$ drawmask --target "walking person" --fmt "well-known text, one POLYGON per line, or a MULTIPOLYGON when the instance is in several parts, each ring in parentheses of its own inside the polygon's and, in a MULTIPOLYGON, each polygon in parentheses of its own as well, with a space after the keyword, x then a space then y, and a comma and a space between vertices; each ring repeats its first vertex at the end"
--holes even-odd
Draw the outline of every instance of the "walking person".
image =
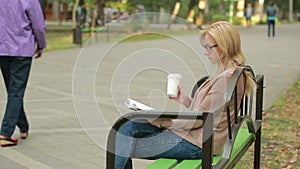
POLYGON ((275 26, 276 14, 277 12, 275 6, 274 8, 274 3, 272 0, 267 8, 267 16, 268 32, 268 37, 270 37, 271 35, 271 30, 272 28, 272 37, 275 37, 275 26))
MULTIPOLYGON (((200 39, 200 43, 205 49, 205 54, 212 64, 215 71, 209 77, 198 89, 195 94, 194 99, 185 94, 180 86, 178 86, 178 96, 169 98, 183 105, 190 110, 194 110, 214 112, 215 120, 214 125, 215 129, 214 140, 214 155, 220 154, 223 147, 227 139, 228 135, 226 116, 226 112, 223 112, 222 106, 224 101, 224 97, 228 83, 237 67, 245 63, 245 59, 241 49, 240 35, 236 27, 228 21, 213 21, 201 35, 200 39)), ((203 129, 201 120, 159 120, 149 121, 140 119, 126 122, 118 131, 116 139, 116 144, 115 169, 132 169, 132 158, 153 159, 163 158, 186 159, 202 159, 202 139, 203 129)), ((253 88, 255 84, 250 74, 246 73, 243 78, 239 79, 237 90, 238 100, 241 100, 242 96, 253 88)), ((232 110, 230 114, 233 120, 234 111, 232 110)))
POLYGON ((252 25, 252 20, 251 19, 254 12, 253 11, 252 4, 250 3, 248 3, 246 9, 245 7, 244 16, 246 17, 246 21, 247 27, 253 26, 252 25))
POLYGON ((2 0, 0 7, 0 65, 7 93, 7 102, 0 133, 0 143, 2 147, 13 146, 18 144, 18 139, 13 137, 12 136, 17 126, 20 131, 21 138, 26 139, 28 135, 29 125, 24 108, 23 100, 29 75, 33 57, 38 58, 42 56, 43 50, 47 44, 45 37, 45 25, 43 15, 40 4, 38 0, 2 0))

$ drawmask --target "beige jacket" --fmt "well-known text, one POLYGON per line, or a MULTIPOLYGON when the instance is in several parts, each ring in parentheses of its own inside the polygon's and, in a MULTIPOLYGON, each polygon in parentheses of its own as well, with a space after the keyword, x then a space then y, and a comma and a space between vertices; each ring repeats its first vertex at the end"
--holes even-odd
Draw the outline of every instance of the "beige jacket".
MULTIPOLYGON (((215 130, 214 137, 214 148, 213 152, 215 155, 220 154, 226 141, 228 137, 227 122, 226 112, 221 111, 217 112, 216 110, 220 110, 221 106, 225 104, 224 97, 225 92, 230 79, 235 69, 236 68, 231 68, 208 80, 201 85, 198 89, 193 99, 189 98, 186 99, 183 104, 188 108, 193 111, 203 111, 214 112, 214 126, 215 130)), ((201 120, 193 120, 195 121, 187 120, 174 120, 170 121, 163 121, 163 125, 160 125, 172 130, 176 134, 184 138, 188 141, 202 148, 202 137, 203 133, 202 122, 201 120)), ((244 89, 244 78, 240 78, 238 84, 238 98, 239 103, 243 95, 244 89)), ((232 108, 231 113, 231 119, 232 125, 234 120, 234 113, 232 108)), ((158 123, 152 123, 157 126, 158 123)), ((233 102, 233 100, 230 101, 233 102)))

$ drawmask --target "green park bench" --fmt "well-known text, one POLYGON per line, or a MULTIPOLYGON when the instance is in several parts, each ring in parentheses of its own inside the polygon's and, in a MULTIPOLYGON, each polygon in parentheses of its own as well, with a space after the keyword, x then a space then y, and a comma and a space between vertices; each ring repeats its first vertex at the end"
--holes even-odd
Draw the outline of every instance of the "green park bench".
POLYGON ((92 32, 105 31, 105 27, 97 27, 93 28, 89 27, 86 27, 82 29, 82 32, 88 33, 92 32))
MULTIPOLYGON (((109 32, 110 30, 106 27, 93 27, 95 28, 90 27, 86 27, 82 29, 81 32, 83 33, 87 33, 89 34, 89 38, 92 38, 90 37, 94 36, 94 41, 97 43, 99 39, 98 34, 100 33, 104 33, 108 36, 106 36, 106 41, 109 42, 110 40, 110 35, 109 37, 110 32, 109 32)), ((89 44, 91 43, 91 39, 88 40, 89 44)))
MULTIPOLYGON (((229 83, 225 96, 225 111, 227 112, 228 134, 228 138, 223 150, 222 154, 215 156, 213 154, 213 113, 209 112, 203 112, 187 111, 189 112, 167 111, 163 110, 139 111, 131 112, 120 117, 113 125, 108 137, 107 146, 107 153, 106 164, 108 169, 114 169, 115 146, 116 131, 125 123, 130 120, 137 119, 190 119, 194 120, 195 118, 203 120, 203 148, 202 159, 196 160, 182 160, 161 158, 156 160, 151 164, 144 168, 151 169, 193 169, 202 168, 206 169, 213 168, 233 168, 253 143, 254 143, 254 159, 253 164, 255 169, 260 168, 261 134, 261 129, 263 105, 263 88, 264 75, 255 75, 251 67, 249 66, 244 66, 236 69, 229 83), (243 96, 239 109, 237 105, 237 87, 236 87, 238 80, 245 70, 253 74, 257 87, 252 92, 250 96, 243 96), (234 125, 231 126, 230 121, 229 109, 234 108, 235 117, 234 118, 234 125), (228 104, 232 97, 235 104, 228 104)), ((199 80, 192 90, 192 97, 199 86, 205 81, 207 77, 199 80)))

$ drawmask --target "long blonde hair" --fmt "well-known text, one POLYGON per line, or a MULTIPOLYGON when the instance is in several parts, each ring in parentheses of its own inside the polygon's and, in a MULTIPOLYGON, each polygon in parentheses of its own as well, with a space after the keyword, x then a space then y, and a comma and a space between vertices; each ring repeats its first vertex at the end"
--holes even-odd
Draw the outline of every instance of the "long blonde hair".
MULTIPOLYGON (((219 57, 220 61, 216 66, 217 66, 217 70, 216 71, 212 76, 214 76, 232 67, 242 66, 245 62, 245 58, 241 49, 241 44, 240 35, 237 29, 233 24, 228 21, 221 20, 223 21, 215 21, 211 22, 209 26, 202 33, 200 38, 200 42, 203 46, 205 42, 205 36, 208 35, 214 39, 217 45, 219 53, 219 57)), ((246 79, 246 84, 245 93, 249 93, 255 86, 255 83, 251 74, 249 73, 245 73, 246 79)))

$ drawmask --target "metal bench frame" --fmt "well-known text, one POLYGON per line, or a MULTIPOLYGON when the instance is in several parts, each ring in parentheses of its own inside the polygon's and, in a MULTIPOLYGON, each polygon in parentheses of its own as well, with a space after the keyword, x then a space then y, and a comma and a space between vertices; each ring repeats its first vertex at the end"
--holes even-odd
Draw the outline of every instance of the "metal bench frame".
POLYGON ((106 155, 107 153, 106 162, 107 169, 113 169, 115 164, 115 143, 117 131, 122 125, 128 121, 136 119, 156 119, 160 120, 177 119, 190 119, 192 120, 199 119, 203 120, 203 143, 202 168, 208 169, 209 168, 233 168, 235 165, 245 153, 252 144, 254 140, 250 140, 238 154, 235 159, 230 159, 235 139, 238 132, 243 122, 246 121, 247 126, 250 133, 255 133, 254 164, 254 168, 256 169, 260 168, 261 138, 261 129, 263 106, 263 101, 264 75, 255 75, 250 66, 244 66, 236 69, 228 85, 225 96, 226 102, 225 107, 225 111, 227 111, 228 133, 229 137, 224 147, 222 158, 216 165, 213 165, 213 118, 213 113, 209 112, 188 111, 184 112, 159 110, 149 111, 135 111, 124 115, 117 120, 112 127, 108 137, 106 155), (237 107, 237 87, 236 87, 238 80, 245 70, 251 73, 255 79, 257 86, 255 91, 253 91, 255 94, 255 118, 253 121, 251 117, 252 114, 253 94, 250 97, 244 96, 241 102, 240 108, 237 107), (230 125, 229 104, 232 97, 234 100, 234 109, 235 117, 233 126, 230 125))

